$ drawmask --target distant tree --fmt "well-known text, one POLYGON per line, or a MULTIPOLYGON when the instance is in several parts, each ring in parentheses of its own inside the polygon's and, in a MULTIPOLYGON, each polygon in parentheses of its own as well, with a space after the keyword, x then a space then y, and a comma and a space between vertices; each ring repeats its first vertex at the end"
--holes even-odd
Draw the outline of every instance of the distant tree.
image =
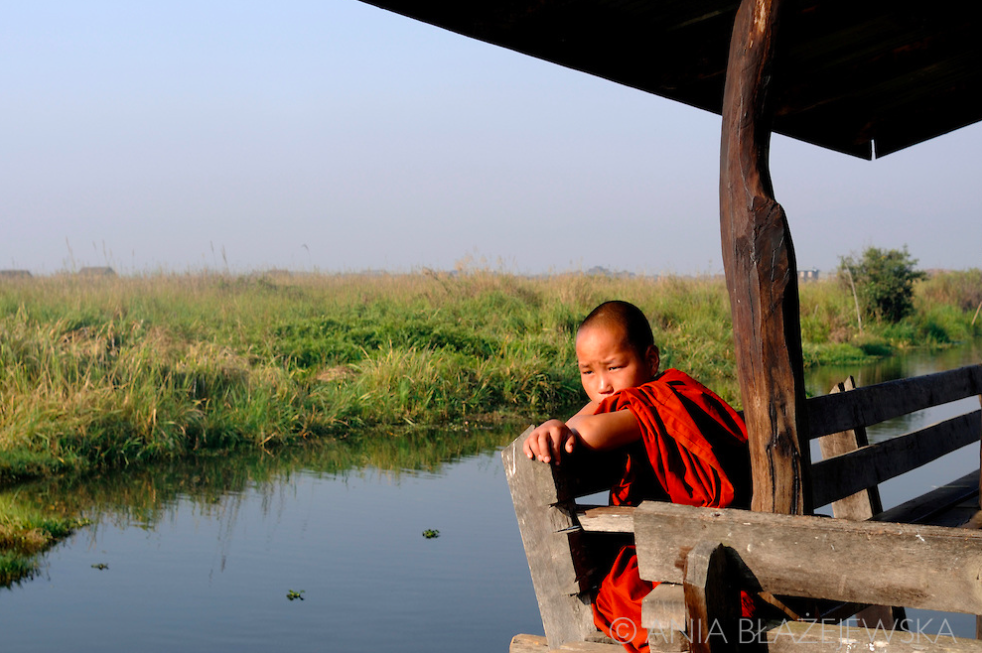
POLYGON ((846 283, 854 284, 854 291, 867 314, 871 314, 880 319, 895 323, 913 311, 913 283, 926 277, 925 272, 914 269, 918 260, 912 259, 905 244, 902 250, 886 250, 870 246, 858 258, 852 255, 840 258, 840 274, 846 278, 846 283))

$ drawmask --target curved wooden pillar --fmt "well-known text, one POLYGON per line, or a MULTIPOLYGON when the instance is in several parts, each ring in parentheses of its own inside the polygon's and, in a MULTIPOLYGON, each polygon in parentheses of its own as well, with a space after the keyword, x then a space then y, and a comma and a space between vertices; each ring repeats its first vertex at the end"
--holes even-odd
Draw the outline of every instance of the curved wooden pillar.
POLYGON ((808 467, 807 427, 797 288, 797 271, 789 228, 783 208, 774 200, 768 165, 771 116, 766 107, 780 0, 743 0, 738 11, 730 47, 723 105, 720 193, 723 259, 732 312, 737 368, 750 440, 754 485, 753 510, 797 514, 810 513, 810 488, 802 470, 808 467))

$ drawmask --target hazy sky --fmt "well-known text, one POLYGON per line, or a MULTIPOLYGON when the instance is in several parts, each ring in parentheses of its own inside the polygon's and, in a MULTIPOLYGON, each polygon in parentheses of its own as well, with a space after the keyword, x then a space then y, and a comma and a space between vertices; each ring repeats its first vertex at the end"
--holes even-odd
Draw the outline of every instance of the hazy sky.
MULTIPOLYGON (((32 0, 5 3, 0 18, 0 266, 46 273, 76 266, 109 264, 124 272, 213 268, 241 271, 273 267, 325 271, 449 269, 463 259, 514 272, 548 272, 599 266, 637 272, 713 273, 721 270, 718 218, 718 116, 466 38, 351 0, 256 2, 207 0, 161 3, 32 0)), ((871 163, 775 136, 770 157, 776 195, 788 213, 800 267, 833 268, 841 255, 872 245, 891 248, 906 245, 922 267, 982 267, 982 126, 977 124, 871 163)))

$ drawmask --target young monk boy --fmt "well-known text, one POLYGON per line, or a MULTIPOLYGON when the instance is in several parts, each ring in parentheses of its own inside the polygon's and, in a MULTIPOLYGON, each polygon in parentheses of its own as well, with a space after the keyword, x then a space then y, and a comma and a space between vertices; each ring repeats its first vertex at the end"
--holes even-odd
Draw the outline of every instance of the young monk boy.
MULTIPOLYGON (((565 455, 624 447, 627 457, 622 479, 610 490, 612 505, 636 505, 647 498, 689 505, 714 507, 749 506, 751 483, 746 431, 743 421, 732 408, 712 392, 679 370, 671 369, 659 373, 659 353, 649 324, 642 311, 628 302, 614 301, 599 305, 578 327, 575 344, 579 371, 589 402, 568 421, 550 420, 536 428, 523 443, 527 457, 559 465, 565 455)), ((647 632, 641 626, 641 601, 654 585, 639 578, 634 546, 623 547, 603 581, 593 605, 596 626, 631 651, 648 651, 647 632)), ((748 596, 744 595, 744 615, 752 611, 748 596)))

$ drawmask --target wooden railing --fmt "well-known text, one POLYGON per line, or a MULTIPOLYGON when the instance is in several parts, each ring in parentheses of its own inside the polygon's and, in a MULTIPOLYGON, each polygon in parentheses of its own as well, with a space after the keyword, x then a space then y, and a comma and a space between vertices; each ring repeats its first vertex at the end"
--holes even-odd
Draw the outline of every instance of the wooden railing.
MULTIPOLYGON (((881 508, 876 485, 980 439, 982 412, 974 411, 900 437, 873 445, 867 444, 864 427, 911 412, 982 394, 982 365, 853 390, 849 380, 832 394, 808 400, 811 434, 819 438, 824 458, 809 469, 817 507, 831 502, 835 518, 785 515, 681 506, 648 501, 637 508, 580 506, 576 499, 609 487, 618 463, 615 457, 570 457, 560 468, 527 460, 521 449, 528 430, 502 453, 547 638, 519 636, 512 643, 512 652, 548 650, 583 651, 619 650, 620 646, 604 637, 594 628, 589 598, 606 567, 594 554, 610 532, 635 537, 642 578, 662 582, 643 603, 642 626, 649 629, 652 650, 734 650, 734 637, 723 637, 710 625, 735 624, 733 588, 747 587, 770 596, 790 596, 843 602, 853 606, 902 606, 982 615, 982 532, 954 527, 979 525, 979 471, 884 512, 881 508)), ((892 650, 956 649, 982 653, 982 646, 974 640, 927 641, 922 637, 893 637, 889 631, 850 630, 844 627, 813 629, 801 624, 787 623, 759 634, 755 644, 776 650, 803 643, 832 649, 858 642, 892 650)))

